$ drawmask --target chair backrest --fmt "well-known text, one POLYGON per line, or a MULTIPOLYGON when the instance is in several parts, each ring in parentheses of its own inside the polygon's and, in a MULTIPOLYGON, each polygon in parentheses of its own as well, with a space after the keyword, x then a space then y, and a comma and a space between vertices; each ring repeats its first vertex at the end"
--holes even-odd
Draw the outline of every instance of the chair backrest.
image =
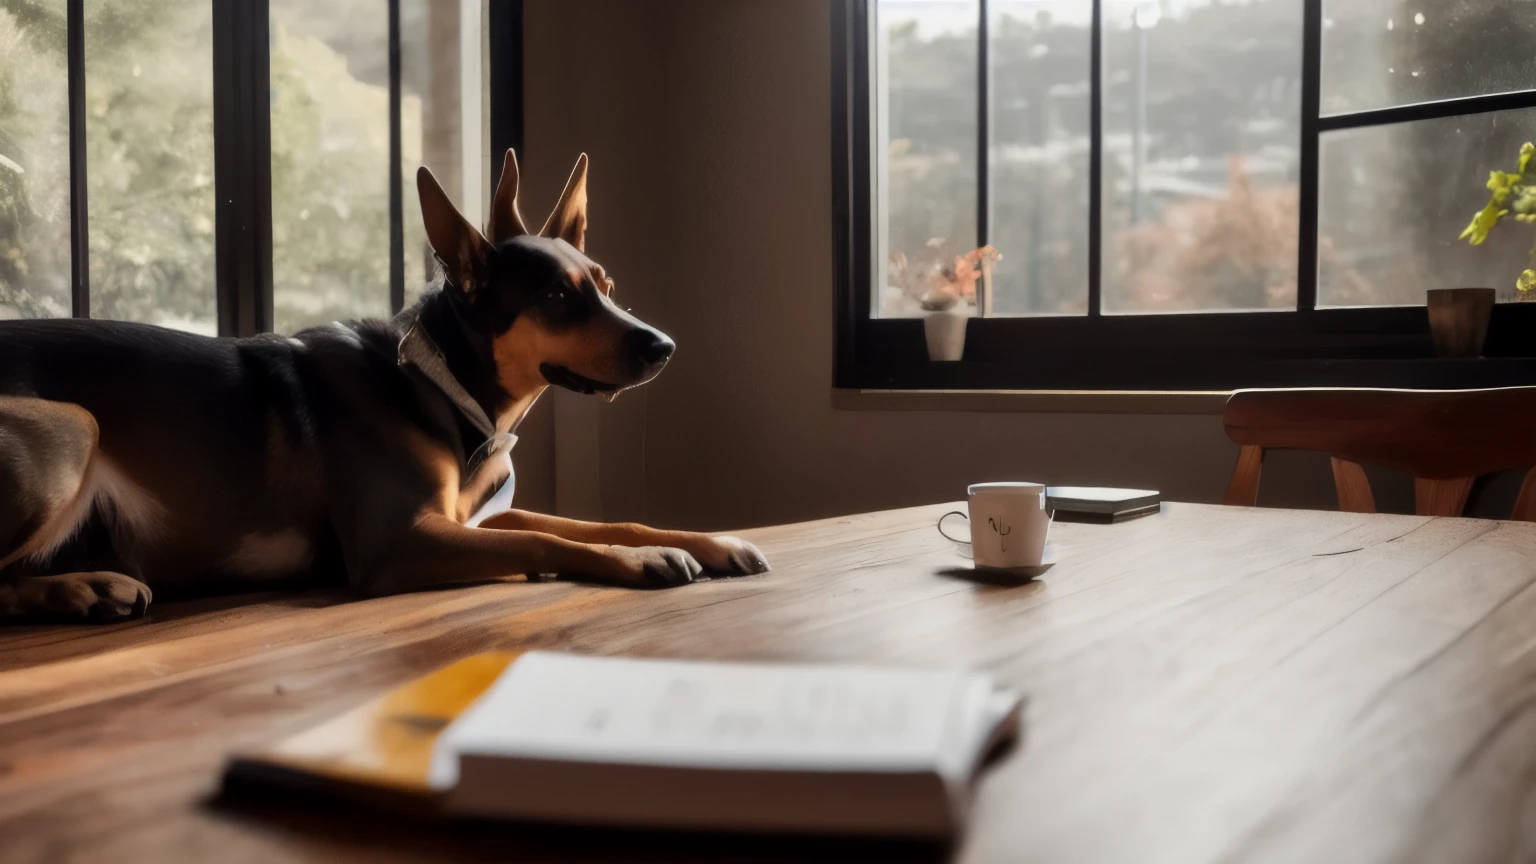
POLYGON ((1360 463, 1371 463, 1407 472, 1415 477, 1416 512, 1422 515, 1461 516, 1473 482, 1478 476, 1502 470, 1527 470, 1511 519, 1536 522, 1536 436, 1536 387, 1448 391, 1324 388, 1235 391, 1225 405, 1224 422, 1228 436, 1242 448, 1226 494, 1225 504, 1255 506, 1265 449, 1300 449, 1330 454, 1341 511, 1375 512, 1374 498, 1360 463))

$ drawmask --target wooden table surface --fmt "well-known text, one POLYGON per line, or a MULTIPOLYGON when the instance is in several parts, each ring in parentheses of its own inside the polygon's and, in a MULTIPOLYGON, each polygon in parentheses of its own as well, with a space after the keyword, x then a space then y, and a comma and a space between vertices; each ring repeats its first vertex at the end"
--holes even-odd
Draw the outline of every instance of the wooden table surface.
POLYGON ((1060 563, 1036 582, 1010 587, 976 584, 952 570, 966 562, 932 527, 947 504, 745 532, 764 547, 777 570, 765 576, 646 593, 563 584, 503 584, 355 602, 333 595, 264 595, 154 606, 147 620, 109 627, 0 629, 0 861, 539 860, 897 860, 1100 862, 1505 861, 1536 858, 1536 524, 1168 504, 1161 515, 1114 526, 1059 525, 1060 563), (336 811, 302 800, 256 807, 216 799, 224 757, 297 731, 453 659, 486 649, 535 647, 671 657, 974 665, 1026 693, 1025 740, 980 781, 971 830, 956 850, 510 826, 429 828, 372 812, 336 811))

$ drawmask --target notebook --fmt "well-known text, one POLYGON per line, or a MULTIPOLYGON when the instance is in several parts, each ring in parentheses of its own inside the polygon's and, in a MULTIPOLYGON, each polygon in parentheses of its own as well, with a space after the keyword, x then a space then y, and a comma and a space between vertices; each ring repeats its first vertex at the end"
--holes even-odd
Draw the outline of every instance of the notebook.
POLYGON ((640 827, 949 838, 963 829, 973 779, 985 755, 1017 734, 1021 701, 985 676, 958 670, 912 670, 851 666, 710 663, 532 653, 477 654, 260 752, 235 757, 226 771, 226 784, 298 785, 382 806, 444 817, 499 818, 640 827))
POLYGON ((1114 523, 1155 513, 1160 510, 1160 495, 1157 491, 1095 487, 1048 487, 1047 492, 1047 508, 1054 510, 1056 520, 1085 522, 1114 523))

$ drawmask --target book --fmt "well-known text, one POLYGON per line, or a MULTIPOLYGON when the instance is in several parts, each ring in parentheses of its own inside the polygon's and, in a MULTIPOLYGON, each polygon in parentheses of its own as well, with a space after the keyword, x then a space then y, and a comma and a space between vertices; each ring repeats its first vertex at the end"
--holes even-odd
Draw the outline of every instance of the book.
POLYGON ((596 657, 546 652, 472 656, 260 752, 238 755, 226 769, 226 784, 293 786, 434 817, 496 818, 658 828, 950 838, 963 829, 974 776, 986 755, 1017 735, 1022 700, 982 675, 956 670, 907 670, 852 666, 723 663, 596 657))
POLYGON ((1054 511, 1056 520, 1067 521, 1113 523, 1159 512, 1161 504, 1160 495, 1157 491, 1095 487, 1048 487, 1047 492, 1047 508, 1054 511))

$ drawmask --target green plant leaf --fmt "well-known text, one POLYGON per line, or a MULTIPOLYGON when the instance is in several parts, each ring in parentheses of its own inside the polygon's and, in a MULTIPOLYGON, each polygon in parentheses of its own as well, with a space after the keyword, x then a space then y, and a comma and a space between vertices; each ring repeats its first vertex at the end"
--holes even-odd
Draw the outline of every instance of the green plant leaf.
POLYGON ((1512 188, 1514 199, 1510 204, 1510 208, 1513 212, 1523 214, 1536 214, 1536 186, 1522 185, 1517 185, 1512 188))
POLYGON ((1523 175, 1533 155, 1536 155, 1536 145, 1531 142, 1526 142, 1521 148, 1519 152, 1518 172, 1523 175))
POLYGON ((1486 241, 1489 233, 1492 229, 1509 211, 1500 207, 1498 203, 1490 202, 1485 208, 1477 213, 1472 221, 1462 233, 1458 239, 1468 239, 1471 245, 1481 245, 1486 241))
POLYGON ((1493 204, 1503 205, 1513 190, 1514 184, 1521 179, 1521 175, 1495 170, 1490 172, 1490 177, 1487 183, 1487 188, 1493 193, 1492 200, 1493 204))
POLYGON ((1536 290, 1536 270, 1526 269, 1519 276, 1516 283, 1517 290, 1522 294, 1528 294, 1536 290))

